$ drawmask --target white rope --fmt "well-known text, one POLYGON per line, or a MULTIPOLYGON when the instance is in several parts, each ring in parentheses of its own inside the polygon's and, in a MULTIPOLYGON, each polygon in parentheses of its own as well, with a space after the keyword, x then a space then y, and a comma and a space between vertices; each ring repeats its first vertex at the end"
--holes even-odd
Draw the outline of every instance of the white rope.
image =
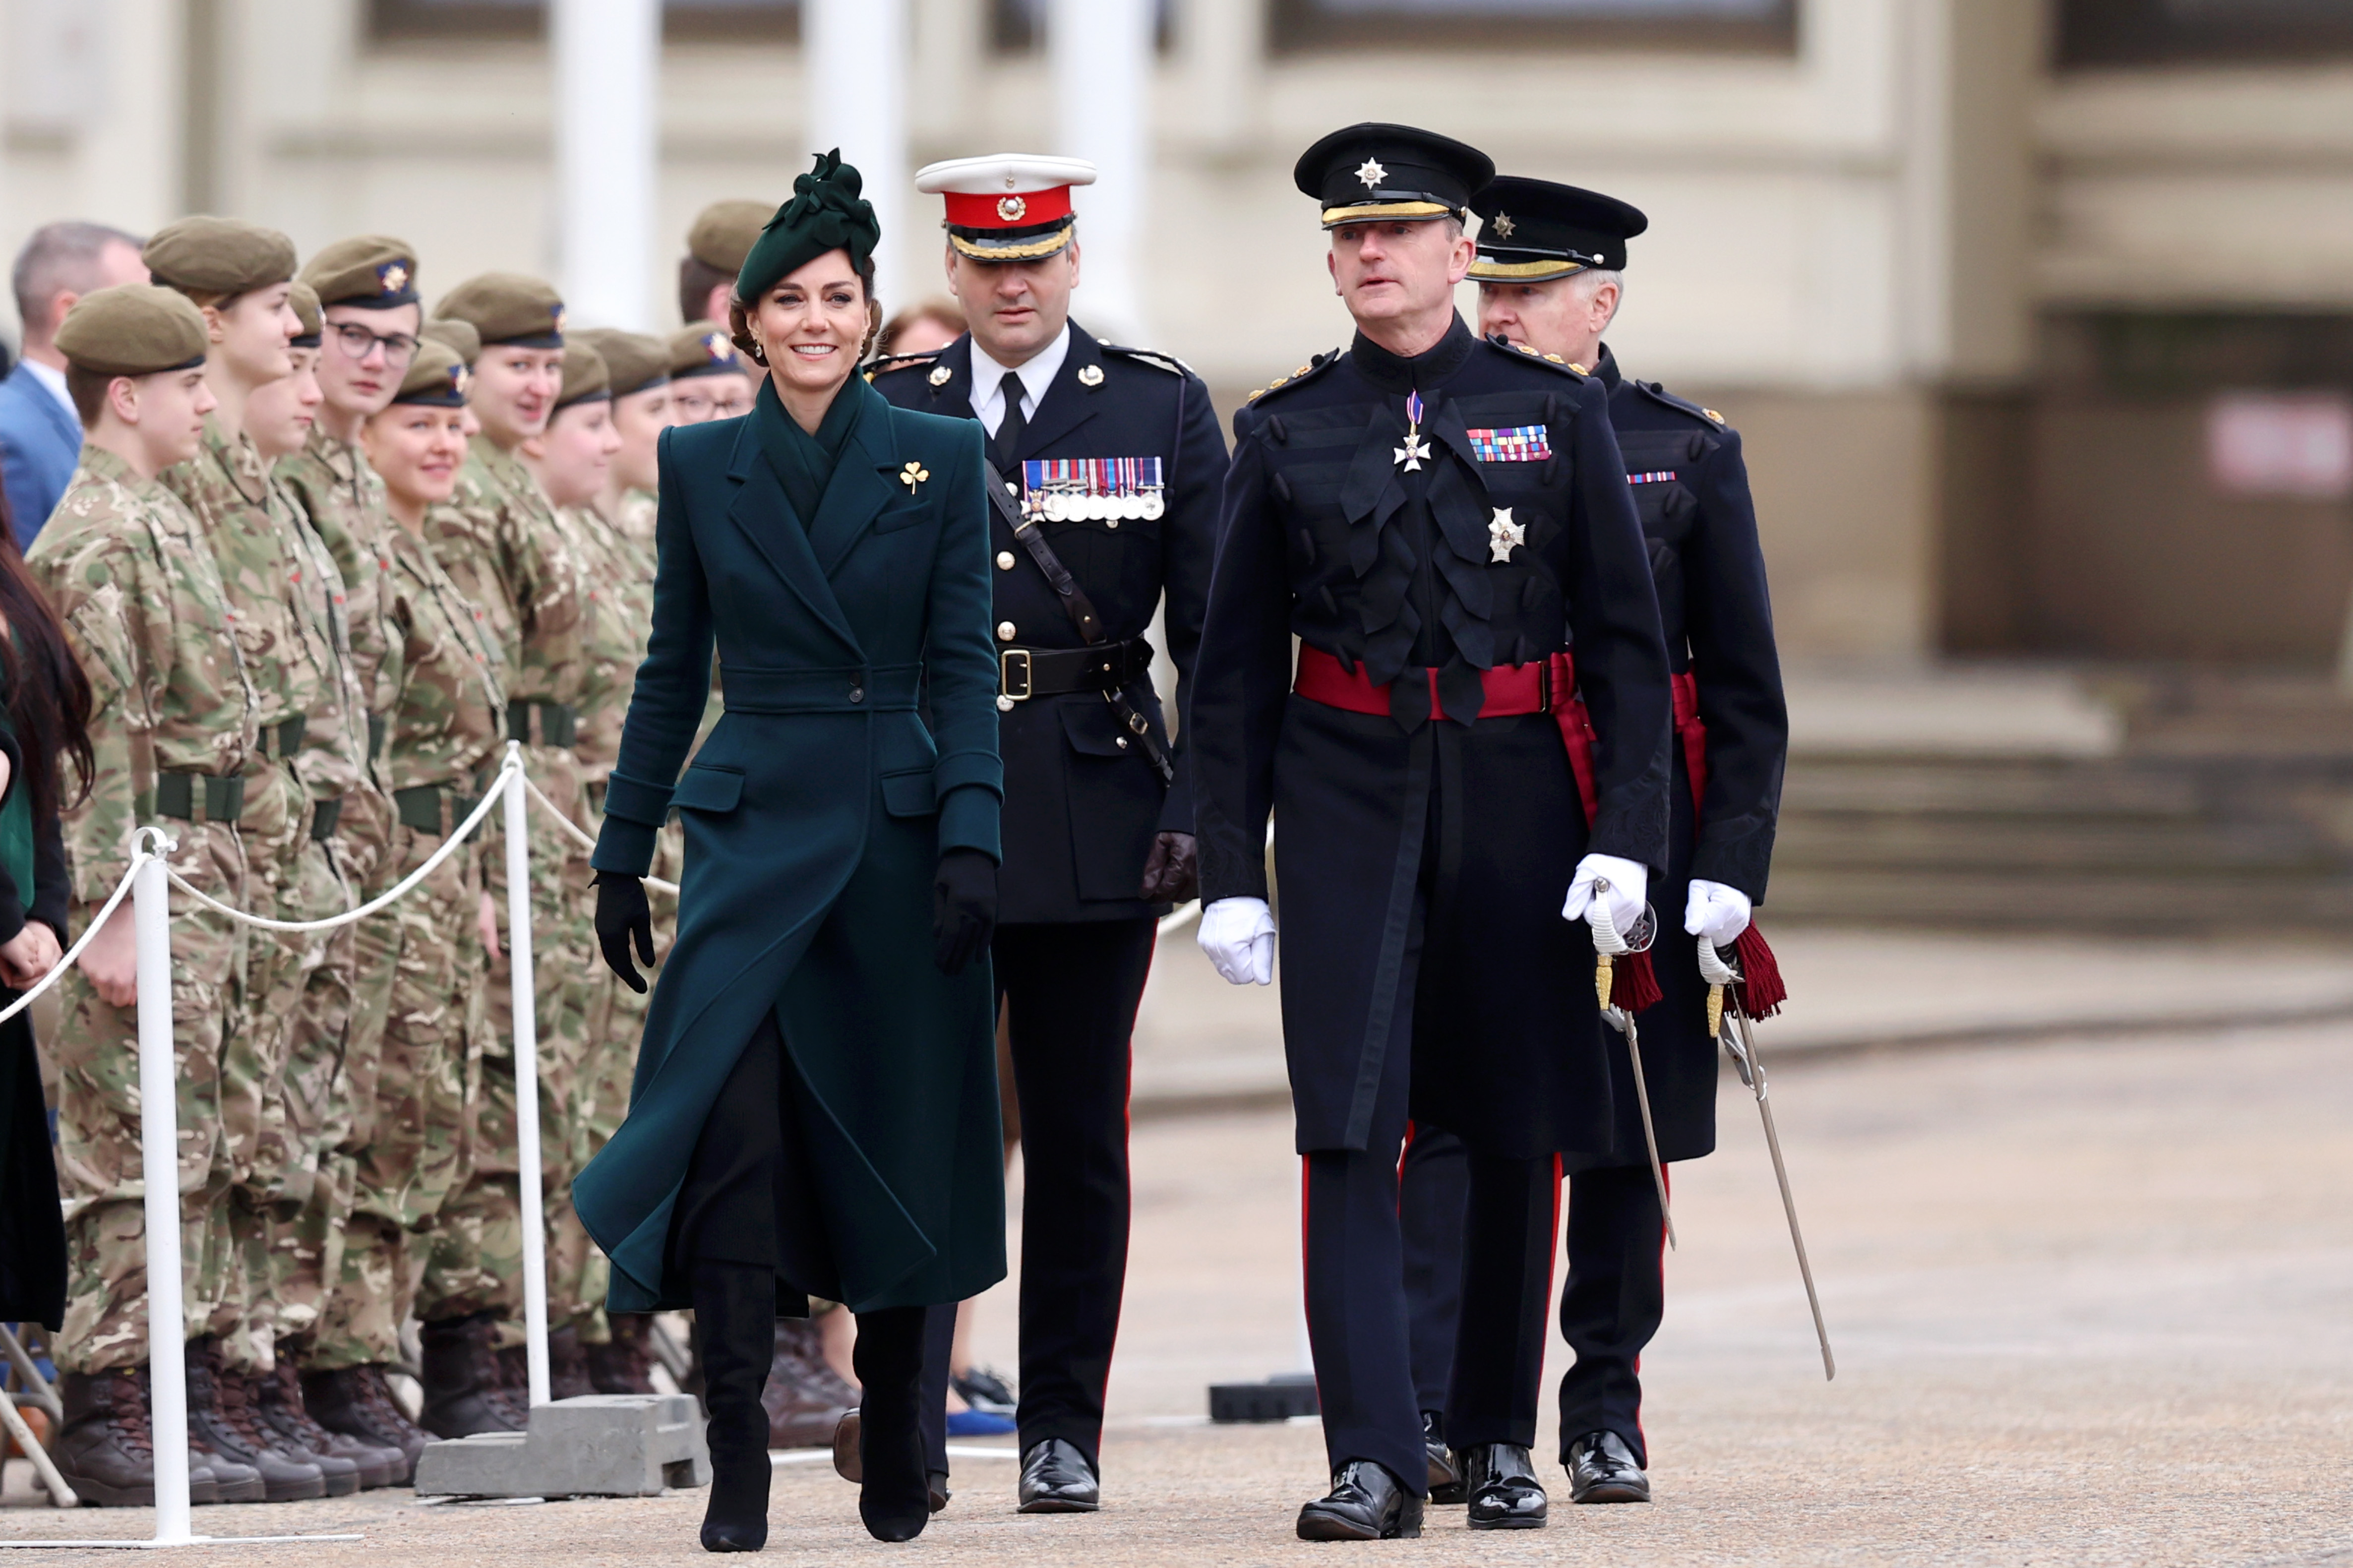
MULTIPOLYGON (((47 975, 4 1009, 0 1009, 0 1023, 13 1017, 58 982, 101 930, 111 914, 131 892, 137 869, 145 860, 157 856, 141 843, 118 885, 94 919, 89 922, 80 937, 67 949, 47 975)), ((176 847, 176 841, 163 837, 159 829, 141 829, 140 837, 142 840, 147 833, 155 832, 166 851, 176 847)))
POLYGON ((172 885, 219 914, 252 926, 286 932, 305 932, 335 929, 373 915, 404 897, 457 851, 501 799, 507 777, 521 771, 522 763, 512 751, 470 816, 448 834, 443 843, 425 863, 392 889, 374 900, 342 914, 312 921, 284 921, 246 912, 217 900, 193 885, 176 868, 165 866, 172 885))
MULTIPOLYGON (((594 850, 597 842, 567 816, 526 774, 524 782, 529 793, 574 841, 584 848, 594 850)), ((639 879, 644 887, 676 897, 680 889, 676 883, 649 876, 639 879)))

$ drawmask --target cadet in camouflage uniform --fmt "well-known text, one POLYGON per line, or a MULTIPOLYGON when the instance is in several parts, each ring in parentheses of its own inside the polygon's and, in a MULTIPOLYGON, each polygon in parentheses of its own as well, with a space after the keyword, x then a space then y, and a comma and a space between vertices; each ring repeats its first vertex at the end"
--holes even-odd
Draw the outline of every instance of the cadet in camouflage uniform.
MULTIPOLYGON (((294 374, 289 342, 302 331, 290 302, 296 260, 291 242, 279 232, 229 218, 193 217, 165 226, 142 255, 157 283, 176 289, 206 311, 214 344, 205 375, 218 403, 196 457, 166 471, 161 479, 199 519, 220 568, 236 636, 258 698, 265 765, 249 771, 241 831, 248 853, 248 909, 281 920, 311 921, 346 912, 352 895, 324 845, 342 795, 356 785, 364 755, 353 692, 336 649, 306 534, 246 427, 247 405, 259 388, 294 374), (316 739, 333 752, 323 801, 296 760, 316 739)), ((228 1223, 242 1266, 239 1289, 215 1308, 210 1335, 192 1343, 191 1421, 206 1426, 208 1442, 260 1470, 272 1500, 347 1495, 362 1485, 357 1461, 308 1447, 300 1425, 272 1418, 289 1384, 276 1379, 277 1298, 271 1288, 273 1227, 293 1218, 311 1185, 304 1129, 289 1124, 286 1074, 314 973, 348 945, 331 947, 327 931, 256 932, 249 940, 245 1006, 222 1051, 222 1099, 228 1223)), ((327 988, 347 998, 347 971, 327 988)))
MULTIPOLYGON (((402 686, 401 635, 387 618, 392 525, 382 483, 356 445, 362 422, 387 406, 417 357, 420 315, 413 250, 398 239, 368 236, 331 244, 305 264, 300 278, 321 300, 321 338, 315 370, 322 399, 302 450, 280 458, 272 472, 333 563, 343 587, 340 618, 364 707, 372 785, 347 797, 330 847, 354 889, 382 890, 396 822, 378 772, 388 718, 402 686)), ((379 1211, 356 1218, 359 1154, 374 1143, 377 1120, 408 1093, 405 1086, 382 1083, 379 1060, 401 942, 397 912, 390 911, 348 928, 353 954, 351 1010, 343 1036, 332 1142, 322 1147, 309 1224, 326 1229, 318 1270, 330 1297, 353 1282, 388 1279, 402 1250, 399 1216, 379 1211)), ((367 1347, 346 1335, 330 1343, 313 1319, 310 1333, 280 1341, 301 1371, 306 1403, 333 1435, 361 1445, 375 1442, 400 1457, 394 1474, 404 1480, 426 1435, 387 1401, 389 1423, 344 1414, 366 1398, 354 1370, 371 1360, 367 1347)))
MULTIPOLYGON (((246 856, 239 831, 245 771, 259 765, 254 692, 230 627, 227 595, 197 522, 154 476, 195 452, 213 398, 200 373, 209 347, 205 316, 180 296, 142 284, 97 290, 76 302, 56 337, 89 437, 69 488, 27 557, 93 687, 94 776, 87 797, 62 815, 79 926, 90 919, 127 870, 137 827, 157 825, 178 841, 172 861, 193 884, 232 906, 247 900, 246 856)), ((63 1021, 54 1049, 59 1074, 59 1155, 72 1269, 64 1325, 54 1344, 65 1415, 53 1457, 84 1500, 108 1505, 151 1506, 154 1489, 146 1402, 148 1330, 132 912, 126 901, 61 983, 63 1021)), ((185 1322, 200 1334, 220 1300, 227 1264, 219 1063, 224 1037, 241 1003, 247 929, 183 901, 173 929, 173 1014, 185 1322)), ((265 1489, 255 1469, 198 1449, 190 1489, 196 1501, 259 1500, 265 1489)))
MULTIPOLYGON (((548 285, 514 274, 488 274, 461 285, 438 303, 437 315, 470 321, 482 340, 469 403, 480 426, 449 501, 431 509, 426 541, 458 587, 484 612, 504 661, 509 737, 522 742, 530 776, 566 816, 582 821, 586 811, 574 747, 583 646, 592 608, 577 548, 515 450, 543 431, 561 390, 564 305, 548 285)), ((426 1426, 438 1432, 474 1374, 468 1371, 485 1328, 494 1330, 506 1386, 520 1415, 522 1362, 520 1206, 515 1161, 513 1045, 506 1007, 496 1004, 483 1055, 469 1180, 447 1203, 417 1305, 426 1345, 426 1426)), ((575 943, 575 910, 588 879, 586 855, 543 821, 531 830, 535 994, 544 1191, 561 1194, 569 1182, 570 1098, 592 949, 575 943)), ((505 915, 504 853, 495 840, 483 848, 485 876, 498 917, 505 915)), ((485 981, 494 999, 508 994, 504 932, 485 981)))

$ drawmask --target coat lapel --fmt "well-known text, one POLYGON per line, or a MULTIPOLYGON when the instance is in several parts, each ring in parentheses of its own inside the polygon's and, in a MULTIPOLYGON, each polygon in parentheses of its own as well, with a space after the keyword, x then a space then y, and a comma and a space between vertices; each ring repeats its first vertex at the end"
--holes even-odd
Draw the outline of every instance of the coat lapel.
POLYGON ((853 381, 844 391, 863 400, 856 421, 844 445, 808 531, 808 542, 818 569, 829 579, 849 552, 883 510, 913 489, 898 481, 902 465, 896 456, 888 402, 861 379, 853 381))
MULTIPOLYGON (((1092 418, 1100 405, 1102 357, 1100 344, 1073 321, 1069 324, 1070 342, 1064 358, 1023 436, 1018 457, 1023 459, 1035 457, 1092 418), (1092 385, 1081 381, 1081 372, 1092 369, 1092 385)), ((969 359, 967 354, 965 372, 969 378, 969 359)))
POLYGON ((849 627, 802 526, 797 523, 783 486, 761 449, 752 418, 741 418, 728 476, 738 487, 728 515, 755 552, 802 600, 819 621, 862 659, 864 651, 849 627))

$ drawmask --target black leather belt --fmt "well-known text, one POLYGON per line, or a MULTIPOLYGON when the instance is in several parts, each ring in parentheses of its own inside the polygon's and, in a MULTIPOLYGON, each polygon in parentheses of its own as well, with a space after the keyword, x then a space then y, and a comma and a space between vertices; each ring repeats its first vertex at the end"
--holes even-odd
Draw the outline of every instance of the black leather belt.
POLYGON ((402 826, 422 832, 444 837, 479 805, 481 795, 461 795, 455 788, 444 785, 422 785, 395 790, 393 795, 397 818, 402 826))
POLYGON ((311 828, 311 837, 313 841, 323 844, 329 840, 337 830, 344 803, 343 796, 315 802, 311 828))
POLYGON ((536 710, 539 721, 537 743, 554 748, 568 748, 575 744, 577 710, 569 704, 512 700, 508 704, 508 739, 528 744, 534 743, 530 721, 533 711, 536 710))
POLYGON ((1116 692, 1148 675, 1155 651, 1147 639, 1134 638, 1069 649, 1004 648, 1000 650, 1000 697, 1015 703, 1035 697, 1080 692, 1116 692))
POLYGON ((241 775, 223 776, 169 770, 158 775, 155 791, 156 815, 197 823, 234 823, 242 816, 246 781, 241 775))
POLYGON ((298 714, 276 725, 264 727, 260 732, 261 749, 265 756, 274 756, 275 761, 285 761, 296 753, 301 747, 307 730, 307 716, 298 714))

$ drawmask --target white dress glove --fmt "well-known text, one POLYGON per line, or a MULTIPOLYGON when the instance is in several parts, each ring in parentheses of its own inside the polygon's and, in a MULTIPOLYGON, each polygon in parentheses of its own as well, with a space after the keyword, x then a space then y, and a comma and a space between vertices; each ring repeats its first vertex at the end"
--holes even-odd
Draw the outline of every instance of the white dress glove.
POLYGON ((1596 905, 1605 910, 1613 927, 1621 937, 1631 937, 1646 907, 1648 869, 1642 864, 1613 856, 1589 853, 1579 862, 1562 910, 1565 921, 1589 920, 1596 905), (1596 891, 1599 882, 1608 883, 1606 890, 1596 891))
POLYGON ((1233 984, 1270 984, 1272 978, 1276 930, 1268 903, 1257 898, 1235 897, 1219 900, 1207 905, 1200 917, 1198 942, 1222 977, 1233 984))
POLYGON ((1696 878, 1690 882, 1683 924, 1688 934, 1705 937, 1716 948, 1729 947, 1752 921, 1752 907, 1750 899, 1734 887, 1696 878))

